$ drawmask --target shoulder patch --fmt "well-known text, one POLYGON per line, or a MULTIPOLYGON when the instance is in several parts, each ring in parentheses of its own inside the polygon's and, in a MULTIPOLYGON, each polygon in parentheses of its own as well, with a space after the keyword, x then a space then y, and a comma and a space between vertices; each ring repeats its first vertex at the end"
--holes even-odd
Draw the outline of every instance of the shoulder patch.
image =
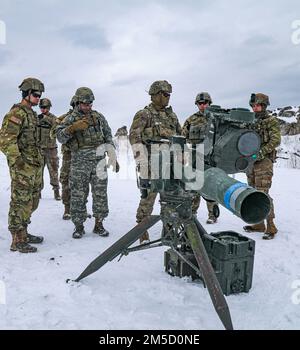
POLYGON ((15 124, 19 125, 23 122, 21 120, 14 116, 12 116, 9 118, 9 122, 10 121, 15 124))

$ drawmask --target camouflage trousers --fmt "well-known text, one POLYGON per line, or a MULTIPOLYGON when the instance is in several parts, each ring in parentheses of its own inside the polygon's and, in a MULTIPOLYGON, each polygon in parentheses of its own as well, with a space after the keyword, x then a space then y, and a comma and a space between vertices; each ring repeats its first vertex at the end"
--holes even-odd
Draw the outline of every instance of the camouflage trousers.
MULTIPOLYGON (((59 161, 57 152, 57 148, 46 148, 48 149, 43 149, 42 152, 44 156, 44 167, 48 166, 47 167, 49 172, 50 180, 50 184, 52 185, 53 189, 58 188, 59 188, 58 173, 59 165, 59 161)), ((43 186, 44 188, 44 183, 43 186)))
POLYGON ((60 175, 59 180, 62 186, 62 201, 65 206, 70 206, 70 190, 69 181, 71 165, 71 151, 67 150, 63 150, 62 165, 60 171, 60 175))
POLYGON ((31 215, 38 207, 42 185, 43 166, 36 166, 26 163, 25 168, 21 170, 10 166, 11 188, 11 197, 8 221, 8 229, 11 231, 18 231, 27 227, 30 222, 31 215))
POLYGON ((270 189, 272 184, 273 170, 273 162, 268 158, 263 159, 263 160, 255 162, 253 167, 251 171, 248 174, 247 172, 248 184, 256 189, 265 193, 268 194, 271 201, 271 209, 268 218, 272 219, 275 218, 273 199, 270 197, 269 192, 270 189))
POLYGON ((138 209, 137 210, 137 214, 136 216, 137 222, 141 222, 144 218, 151 215, 152 213, 156 198, 158 193, 153 192, 149 192, 147 198, 141 198, 138 209))
MULTIPOLYGON (((192 206, 192 210, 193 214, 196 214, 199 208, 201 200, 201 196, 200 194, 196 194, 193 198, 192 206)), ((206 203, 209 215, 210 216, 214 216, 213 211, 214 206, 218 204, 215 202, 211 202, 205 201, 206 203)))
POLYGON ((100 179, 97 175, 96 171, 99 160, 93 159, 83 153, 78 154, 76 152, 72 153, 70 177, 71 204, 70 209, 71 219, 75 225, 81 224, 87 219, 87 212, 86 205, 88 200, 89 190, 89 185, 91 185, 92 198, 93 198, 92 208, 94 217, 102 221, 106 216, 107 218, 109 212, 108 208, 107 191, 107 186, 108 182, 107 179, 100 179))

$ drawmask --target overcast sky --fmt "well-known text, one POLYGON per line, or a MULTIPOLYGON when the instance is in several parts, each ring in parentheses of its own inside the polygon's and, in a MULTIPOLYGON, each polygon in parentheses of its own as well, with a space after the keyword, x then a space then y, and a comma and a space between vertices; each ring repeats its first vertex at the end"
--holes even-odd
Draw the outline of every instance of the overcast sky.
POLYGON ((263 92, 270 95, 272 107, 300 104, 300 45, 293 44, 292 35, 295 30, 292 26, 293 21, 300 20, 300 0, 273 1, 233 0, 142 0, 93 0, 77 1, 39 0, 16 1, 0 0, 0 20, 6 24, 6 44, 0 44, 0 120, 12 104, 20 100, 18 86, 24 77, 33 76, 43 81, 46 88, 45 96, 53 101, 53 113, 59 115, 68 110, 70 100, 78 86, 87 86, 93 89, 96 99, 93 107, 105 115, 113 130, 125 124, 129 126, 135 113, 149 103, 147 92, 152 81, 166 79, 173 85, 171 104, 182 123, 195 109, 194 101, 196 93, 209 90, 215 103, 227 107, 248 107, 249 95, 253 92, 263 92))

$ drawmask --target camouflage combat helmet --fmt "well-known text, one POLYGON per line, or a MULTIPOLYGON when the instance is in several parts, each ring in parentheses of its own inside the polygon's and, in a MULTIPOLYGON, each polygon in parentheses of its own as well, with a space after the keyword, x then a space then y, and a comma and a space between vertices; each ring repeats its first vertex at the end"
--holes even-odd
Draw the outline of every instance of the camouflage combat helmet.
POLYGON ((195 100, 195 104, 197 104, 201 102, 206 102, 206 101, 210 103, 208 104, 212 104, 212 100, 211 97, 208 92, 202 92, 198 94, 197 95, 195 100))
POLYGON ((171 84, 169 84, 166 80, 163 80, 159 81, 155 81, 150 87, 149 91, 149 95, 155 95, 159 93, 159 92, 163 92, 172 93, 172 88, 171 84))
POLYGON ((77 103, 92 103, 95 99, 94 95, 91 89, 87 87, 81 87, 76 90, 75 96, 77 100, 77 103))
POLYGON ((262 93, 253 93, 252 92, 249 103, 251 107, 252 106, 255 104, 261 104, 267 106, 271 105, 270 104, 269 97, 266 95, 262 93))
POLYGON ((75 108, 77 101, 77 97, 78 96, 74 95, 71 100, 70 102, 70 106, 73 108, 75 108))
POLYGON ((19 89, 23 92, 34 91, 38 91, 41 93, 45 91, 44 86, 44 84, 39 80, 35 78, 27 78, 23 80, 23 82, 19 85, 19 89))
POLYGON ((49 110, 52 106, 52 104, 50 100, 51 99, 46 98, 44 98, 40 100, 39 107, 42 108, 49 108, 49 110))

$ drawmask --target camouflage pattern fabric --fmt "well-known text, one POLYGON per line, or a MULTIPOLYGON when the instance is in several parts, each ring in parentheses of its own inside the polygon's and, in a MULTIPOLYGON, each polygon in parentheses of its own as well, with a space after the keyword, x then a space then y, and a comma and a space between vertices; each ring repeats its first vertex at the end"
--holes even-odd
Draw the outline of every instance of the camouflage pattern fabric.
POLYGON ((11 199, 9 212, 8 225, 9 231, 17 231, 26 228, 30 221, 31 215, 38 207, 42 185, 42 167, 29 164, 26 164, 23 170, 16 167, 10 167, 11 185, 11 199))
POLYGON ((4 117, 0 137, 0 148, 7 158, 9 166, 12 166, 21 155, 24 161, 25 162, 33 165, 40 166, 43 164, 43 158, 40 151, 38 135, 37 118, 37 114, 30 108, 25 105, 19 104, 13 106, 9 113, 4 117))
MULTIPOLYGON (((129 138, 131 145, 140 143, 144 143, 148 140, 159 140, 162 138, 167 138, 176 135, 181 135, 181 127, 176 115, 170 107, 158 111, 155 107, 153 103, 136 113, 130 129, 129 138)), ((147 216, 151 215, 157 194, 150 192, 147 198, 140 200, 136 218, 138 223, 141 221, 147 216)))
MULTIPOLYGON (((273 170, 273 164, 272 160, 268 158, 264 158, 263 160, 255 162, 253 167, 251 171, 247 173, 248 184, 253 187, 268 194, 272 184, 273 170)), ((275 218, 274 208, 272 199, 269 194, 269 197, 271 201, 271 208, 270 213, 268 217, 269 219, 275 218)))
MULTIPOLYGON (((199 111, 187 118, 184 124, 182 129, 182 133, 186 138, 188 143, 195 145, 203 142, 205 137, 208 121, 204 114, 199 111)), ((201 195, 195 195, 193 199, 192 206, 192 210, 195 215, 199 208, 201 199, 201 195)), ((210 217, 213 217, 213 207, 218 203, 214 202, 208 202, 206 201, 209 214, 210 217)))
POLYGON ((261 140, 261 146, 259 154, 258 160, 262 160, 265 158, 269 158, 274 162, 276 158, 276 147, 280 146, 281 138, 280 125, 277 119, 266 112, 256 113, 256 121, 253 128, 260 136, 261 140))
POLYGON ((53 189, 55 188, 59 188, 58 172, 59 168, 59 161, 58 157, 57 148, 47 148, 42 150, 42 154, 44 155, 44 167, 47 166, 50 178, 50 184, 52 185, 53 189))
POLYGON ((100 144, 110 144, 114 146, 112 138, 111 130, 104 116, 96 111, 92 111, 88 115, 84 115, 80 110, 74 109, 72 113, 66 117, 62 123, 56 128, 57 138, 62 144, 66 144, 72 152, 85 147, 97 148, 100 144), (85 117, 88 121, 88 126, 85 130, 81 130, 77 131, 73 134, 70 134, 67 129, 74 124, 79 121, 85 119, 85 117))
POLYGON ((72 221, 76 225, 82 224, 87 219, 87 214, 86 205, 89 193, 89 186, 91 183, 91 189, 93 200, 93 204, 92 208, 93 212, 93 216, 101 221, 108 216, 109 211, 108 207, 107 192, 107 180, 100 180, 96 173, 97 166, 101 158, 96 157, 96 149, 82 149, 72 153, 70 180, 71 202, 70 212, 72 221))
MULTIPOLYGON (((71 166, 71 152, 67 146, 66 144, 62 144, 61 148, 62 156, 62 164, 60 170, 59 182, 61 183, 62 191, 62 201, 65 206, 70 207, 70 190, 69 181, 71 166)), ((56 125, 61 124, 66 117, 70 115, 73 111, 71 108, 68 112, 60 116, 56 119, 56 125)), ((56 130, 57 126, 56 126, 52 133, 55 133, 55 138, 56 136, 56 130)))
POLYGON ((138 223, 142 221, 145 217, 150 216, 153 210, 153 209, 157 195, 159 193, 153 192, 149 192, 147 198, 141 198, 137 212, 136 218, 138 223))
POLYGON ((22 104, 14 105, 8 114, 4 116, 2 127, 0 134, 0 147, 2 152, 6 155, 10 171, 11 181, 11 199, 9 213, 9 228, 10 232, 24 229, 30 221, 31 215, 38 206, 42 182, 43 157, 40 151, 38 136, 37 115, 25 102, 20 103, 22 104))
MULTIPOLYGON (((193 197, 192 206, 192 210, 193 214, 197 214, 197 212, 199 208, 201 200, 201 196, 198 194, 197 194, 193 197)), ((211 202, 205 201, 207 206, 208 214, 209 212, 209 217, 214 217, 213 209, 216 204, 217 206, 217 202, 211 202)))
POLYGON ((63 151, 63 146, 65 146, 66 145, 62 145, 62 165, 60 169, 60 175, 59 180, 62 186, 62 201, 64 205, 70 207, 70 189, 69 182, 71 166, 71 151, 70 151, 66 148, 65 147, 63 151))
POLYGON ((107 178, 103 180, 96 173, 97 166, 104 156, 97 154, 97 148, 102 144, 109 144, 114 147, 111 130, 104 116, 96 111, 92 111, 89 116, 89 124, 87 129, 70 134, 67 129, 71 125, 82 118, 87 117, 80 111, 77 109, 70 113, 56 129, 57 137, 58 141, 66 145, 71 151, 71 166, 69 184, 70 182, 71 200, 71 218, 75 226, 81 224, 85 221, 87 216, 86 205, 89 192, 89 184, 91 184, 91 188, 93 200, 93 216, 101 221, 108 215, 107 190, 107 178))
POLYGON ((56 128, 56 116, 50 113, 46 114, 40 114, 38 117, 39 134, 40 146, 42 150, 42 153, 44 157, 44 167, 47 166, 50 178, 50 183, 54 189, 59 188, 58 173, 59 165, 59 161, 57 151, 57 147, 56 138, 52 131, 56 128))
POLYGON ((142 110, 136 113, 132 124, 130 129, 129 138, 131 144, 144 143, 148 140, 159 140, 162 138, 167 138, 176 135, 181 135, 182 130, 177 117, 173 111, 171 107, 166 108, 163 110, 156 110, 154 104, 152 103, 146 107, 142 110))
POLYGON ((189 143, 196 144, 203 142, 208 121, 204 114, 199 111, 199 112, 196 113, 190 116, 185 122, 182 129, 182 135, 186 138, 189 143))
POLYGON ((42 149, 57 148, 56 138, 51 131, 56 128, 56 119, 55 115, 54 115, 50 113, 46 114, 41 114, 38 116, 39 134, 40 146, 42 149))
MULTIPOLYGON (((247 173, 248 181, 249 185, 255 188, 268 194, 272 184, 273 170, 273 164, 276 159, 276 147, 280 146, 281 138, 280 128, 278 120, 274 117, 269 115, 268 112, 264 112, 260 113, 256 113, 256 121, 253 129, 260 135, 261 139, 261 148, 259 152, 258 161, 254 163, 253 168, 247 173)), ((274 210, 273 201, 270 196, 271 202, 271 210, 268 218, 271 219, 275 217, 274 210)))

